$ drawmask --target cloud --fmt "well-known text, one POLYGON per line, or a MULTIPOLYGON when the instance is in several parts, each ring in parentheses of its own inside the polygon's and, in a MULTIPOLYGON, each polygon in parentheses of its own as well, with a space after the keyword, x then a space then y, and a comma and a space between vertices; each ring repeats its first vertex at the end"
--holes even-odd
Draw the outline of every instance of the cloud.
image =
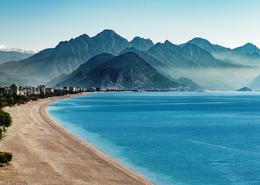
POLYGON ((0 44, 0 50, 6 50, 7 48, 7 46, 5 45, 0 44))
POLYGON ((14 51, 23 53, 27 53, 32 54, 37 53, 37 50, 26 49, 12 48, 8 48, 6 45, 0 44, 0 50, 3 51, 14 51))

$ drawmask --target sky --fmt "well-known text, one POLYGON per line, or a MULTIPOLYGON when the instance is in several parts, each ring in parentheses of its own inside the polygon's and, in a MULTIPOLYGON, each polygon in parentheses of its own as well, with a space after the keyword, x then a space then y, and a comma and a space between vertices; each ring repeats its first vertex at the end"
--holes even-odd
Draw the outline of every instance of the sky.
POLYGON ((176 44, 183 43, 195 37, 202 37, 207 39, 212 42, 233 48, 244 44, 250 42, 260 47, 260 0, 0 0, 0 43, 12 48, 34 49, 39 50, 51 47, 55 47, 60 41, 76 37, 84 33, 93 36, 105 29, 112 29, 122 36, 130 40, 135 36, 140 36, 146 38, 150 38, 155 42, 162 42, 167 39, 176 44))

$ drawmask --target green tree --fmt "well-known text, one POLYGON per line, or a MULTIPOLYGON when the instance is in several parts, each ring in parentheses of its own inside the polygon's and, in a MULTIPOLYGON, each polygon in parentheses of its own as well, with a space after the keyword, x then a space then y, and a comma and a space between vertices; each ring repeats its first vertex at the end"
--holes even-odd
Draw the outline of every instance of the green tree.
POLYGON ((0 111, 0 126, 2 126, 5 132, 6 128, 7 127, 11 126, 12 120, 12 119, 9 113, 2 111, 0 111))
POLYGON ((0 165, 8 164, 12 159, 12 153, 8 152, 0 152, 0 165))

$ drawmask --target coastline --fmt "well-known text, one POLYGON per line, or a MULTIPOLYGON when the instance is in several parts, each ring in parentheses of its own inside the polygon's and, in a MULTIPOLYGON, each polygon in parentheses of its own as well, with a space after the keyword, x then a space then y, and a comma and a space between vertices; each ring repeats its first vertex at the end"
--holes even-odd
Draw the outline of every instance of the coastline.
POLYGON ((49 98, 26 104, 5 109, 13 118, 13 124, 7 133, 7 136, 0 143, 0 147, 7 151, 13 152, 14 158, 10 165, 4 168, 0 168, 0 184, 98 184, 109 184, 113 185, 120 184, 152 184, 143 177, 112 159, 104 153, 72 134, 54 121, 54 120, 48 113, 47 108, 49 104, 59 100, 83 95, 82 93, 77 95, 70 95, 59 97, 49 98))

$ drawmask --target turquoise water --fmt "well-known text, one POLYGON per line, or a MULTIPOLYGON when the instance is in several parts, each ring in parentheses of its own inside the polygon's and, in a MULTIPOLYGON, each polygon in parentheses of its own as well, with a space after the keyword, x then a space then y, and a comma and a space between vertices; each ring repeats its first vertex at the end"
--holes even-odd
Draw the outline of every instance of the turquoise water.
POLYGON ((87 141, 117 160, 142 174, 154 182, 161 185, 175 184, 180 185, 247 185, 260 184, 260 93, 237 92, 217 93, 208 92, 206 93, 94 93, 87 96, 64 100, 56 102, 49 106, 49 113, 66 128, 81 138, 87 141))

